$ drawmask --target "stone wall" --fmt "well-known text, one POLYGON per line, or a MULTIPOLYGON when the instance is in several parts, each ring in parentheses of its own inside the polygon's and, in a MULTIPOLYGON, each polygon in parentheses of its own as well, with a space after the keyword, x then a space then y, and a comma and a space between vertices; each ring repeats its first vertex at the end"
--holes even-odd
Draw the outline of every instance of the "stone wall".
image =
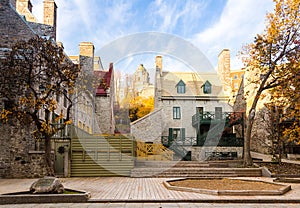
POLYGON ((29 126, 24 126, 21 128, 20 124, 11 125, 7 124, 1 124, 0 129, 1 134, 0 145, 0 178, 28 178, 41 177, 48 174, 47 173, 44 160, 44 152, 39 152, 33 151, 35 148, 35 142, 32 137, 31 132, 29 126))
POLYGON ((197 160, 201 161, 206 160, 209 153, 212 152, 237 152, 238 158, 241 159, 243 154, 243 147, 192 147, 192 151, 191 156, 192 154, 192 160, 197 161, 197 160))
POLYGON ((160 143, 163 130, 163 126, 162 124, 164 119, 163 116, 162 109, 158 109, 143 117, 130 124, 131 126, 131 134, 137 139, 141 140, 145 142, 149 142, 160 143))
MULTIPOLYGON (((38 177, 46 175, 45 163, 43 158, 44 154, 31 151, 35 149, 35 142, 31 134, 32 128, 28 126, 19 124, 16 120, 7 124, 0 123, 0 177, 11 178, 38 177)), ((2 0, 0 4, 0 52, 8 51, 11 46, 22 40, 26 41, 35 36, 36 34, 25 19, 16 12, 15 7, 16 1, 2 0)))
POLYGON ((97 133, 104 134, 108 134, 115 133, 112 131, 114 131, 112 123, 112 119, 113 120, 111 111, 113 110, 111 107, 110 97, 102 96, 96 96, 95 101, 95 111, 97 124, 96 122, 95 127, 95 132, 97 133))
POLYGON ((3 0, 5 1, 1 1, 0 8, 0 26, 1 24, 0 31, 0 48, 9 48, 20 40, 28 40, 34 36, 35 35, 33 30, 29 27, 26 21, 17 13, 13 7, 9 2, 11 2, 8 0, 3 0))

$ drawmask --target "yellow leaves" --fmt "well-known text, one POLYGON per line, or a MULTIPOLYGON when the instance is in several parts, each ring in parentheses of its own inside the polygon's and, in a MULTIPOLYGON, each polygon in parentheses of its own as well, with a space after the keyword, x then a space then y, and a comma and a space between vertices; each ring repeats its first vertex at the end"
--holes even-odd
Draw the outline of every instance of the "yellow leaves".
POLYGON ((139 96, 131 100, 130 101, 130 111, 129 109, 130 114, 129 116, 131 120, 132 121, 136 120, 150 113, 154 108, 154 98, 152 97, 145 98, 139 96))
POLYGON ((55 122, 57 122, 61 120, 61 118, 62 120, 64 116, 61 112, 61 114, 55 118, 55 122))
POLYGON ((43 132, 47 134, 51 134, 52 130, 51 131, 51 126, 48 122, 44 121, 43 121, 41 125, 41 128, 39 130, 42 134, 43 132))
POLYGON ((295 143, 300 144, 300 127, 298 123, 294 123, 291 127, 287 128, 283 131, 283 136, 290 142, 297 142, 295 143))
POLYGON ((71 120, 66 121, 64 123, 65 125, 69 125, 73 123, 73 121, 71 120))
POLYGON ((53 99, 51 99, 49 100, 48 109, 51 113, 52 112, 57 108, 57 101, 53 99))
POLYGON ((8 122, 8 117, 11 113, 12 115, 12 112, 8 110, 4 109, 3 109, 1 113, 1 119, 6 122, 8 122))

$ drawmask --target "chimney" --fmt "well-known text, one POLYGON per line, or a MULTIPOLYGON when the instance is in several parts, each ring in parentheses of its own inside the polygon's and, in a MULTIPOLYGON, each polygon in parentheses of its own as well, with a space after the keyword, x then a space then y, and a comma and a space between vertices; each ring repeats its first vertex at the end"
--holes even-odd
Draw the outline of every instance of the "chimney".
POLYGON ((162 75, 162 56, 156 56, 156 70, 159 70, 160 71, 160 75, 162 75))
POLYGON ((21 15, 25 16, 26 20, 26 21, 33 22, 37 22, 37 20, 32 13, 32 5, 30 0, 10 0, 11 4, 15 5, 16 11, 21 15))
POLYGON ((228 49, 223 49, 220 53, 218 57, 218 75, 219 75, 223 85, 225 91, 226 91, 230 90, 231 86, 230 81, 230 50, 228 49))
POLYGON ((95 50, 93 43, 89 42, 81 42, 79 45, 79 61, 80 65, 82 68, 84 70, 93 72, 94 70, 94 48, 95 50))
POLYGON ((13 1, 11 0, 12 4, 14 2, 16 6, 16 9, 19 14, 24 15, 29 11, 31 14, 32 12, 32 5, 30 0, 15 0, 13 1))
POLYGON ((94 57, 94 47, 93 43, 89 42, 81 42, 79 45, 79 50, 80 48, 79 55, 84 56, 90 57, 94 57))
POLYGON ((43 4, 44 6, 44 18, 43 20, 45 25, 49 25, 53 27, 54 33, 53 35, 55 40, 56 40, 56 36, 57 18, 57 8, 56 4, 54 0, 44 0, 43 4))

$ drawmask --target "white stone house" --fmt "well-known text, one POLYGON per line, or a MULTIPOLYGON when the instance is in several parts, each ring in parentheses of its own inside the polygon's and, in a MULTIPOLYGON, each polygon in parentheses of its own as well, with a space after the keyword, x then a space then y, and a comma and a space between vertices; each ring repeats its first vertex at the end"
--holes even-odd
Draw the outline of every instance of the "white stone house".
MULTIPOLYGON (((178 72, 173 72, 162 70, 162 57, 157 55, 156 60, 155 95, 155 110, 146 116, 132 123, 131 124, 131 132, 135 137, 144 141, 157 143, 161 142, 172 149, 172 145, 177 145, 182 144, 181 149, 186 153, 191 154, 191 160, 203 160, 211 153, 234 153, 235 157, 242 157, 242 147, 228 147, 231 145, 225 145, 226 147, 219 147, 217 142, 203 142, 202 140, 206 138, 213 140, 221 141, 223 128, 229 127, 225 120, 233 117, 232 111, 232 107, 229 103, 229 92, 224 92, 222 82, 217 73, 178 72), (199 122, 199 115, 203 117, 209 116, 209 123, 199 122), (213 123, 213 119, 220 120, 219 124, 213 123), (220 135, 216 135, 216 131, 220 131, 220 135), (219 126, 223 127, 221 131, 219 126)), ((230 128, 228 135, 234 135, 233 128, 230 128)))

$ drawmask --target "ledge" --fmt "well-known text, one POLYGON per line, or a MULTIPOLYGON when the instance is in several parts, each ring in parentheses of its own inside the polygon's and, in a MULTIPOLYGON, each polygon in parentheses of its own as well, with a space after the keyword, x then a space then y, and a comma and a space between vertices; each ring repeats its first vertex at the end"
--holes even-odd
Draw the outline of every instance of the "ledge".
MULTIPOLYGON (((163 183, 166 188, 172 190, 180 191, 193 192, 202 194, 219 195, 240 195, 247 196, 266 195, 282 195, 286 193, 290 190, 291 190, 291 186, 289 185, 285 185, 269 182, 260 181, 254 180, 241 180, 244 181, 251 181, 262 182, 268 184, 274 184, 279 186, 280 188, 279 189, 269 190, 215 190, 196 188, 184 187, 171 185, 169 182, 173 182, 182 180, 186 180, 184 179, 174 179, 176 180, 172 180, 164 181, 163 183)), ((239 180, 241 179, 237 179, 235 180, 239 180)))
MULTIPOLYGON (((30 194, 27 190, 26 192, 22 192, 12 193, 0 195, 0 205, 7 204, 18 204, 39 203, 78 203, 87 202, 88 200, 91 196, 89 192, 84 192, 76 191, 79 194, 30 194)), ((69 189, 65 189, 65 190, 70 191, 74 191, 74 190, 69 189)))

